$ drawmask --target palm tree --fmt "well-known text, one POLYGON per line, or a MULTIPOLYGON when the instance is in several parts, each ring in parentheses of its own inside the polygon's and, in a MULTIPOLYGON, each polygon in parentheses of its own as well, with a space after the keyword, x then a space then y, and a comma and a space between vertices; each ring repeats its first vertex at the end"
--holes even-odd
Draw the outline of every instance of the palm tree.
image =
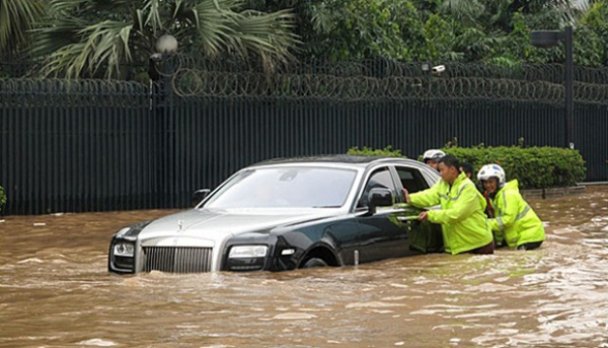
POLYGON ((40 0, 0 0, 0 51, 7 55, 13 54, 19 51, 27 41, 27 32, 34 27, 35 23, 41 19, 44 15, 44 2, 40 0))
POLYGON ((127 64, 143 63, 154 53, 156 40, 164 34, 172 34, 180 43, 180 51, 204 57, 216 57, 228 55, 246 58, 257 57, 267 66, 290 59, 292 50, 298 43, 298 38, 293 32, 293 15, 286 10, 269 13, 251 10, 243 10, 244 0, 51 0, 49 13, 53 20, 36 31, 36 40, 32 51, 34 55, 47 57, 41 70, 42 76, 64 76, 68 78, 90 77, 121 78, 125 76, 122 68, 127 64))

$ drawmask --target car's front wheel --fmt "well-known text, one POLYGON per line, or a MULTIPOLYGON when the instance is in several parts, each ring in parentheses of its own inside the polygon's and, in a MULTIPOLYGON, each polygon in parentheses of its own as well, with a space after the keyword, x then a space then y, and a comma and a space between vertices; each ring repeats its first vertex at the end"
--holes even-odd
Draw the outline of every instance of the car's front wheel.
POLYGON ((302 268, 306 268, 323 267, 327 267, 328 265, 323 259, 319 258, 310 258, 305 262, 303 263, 302 268))

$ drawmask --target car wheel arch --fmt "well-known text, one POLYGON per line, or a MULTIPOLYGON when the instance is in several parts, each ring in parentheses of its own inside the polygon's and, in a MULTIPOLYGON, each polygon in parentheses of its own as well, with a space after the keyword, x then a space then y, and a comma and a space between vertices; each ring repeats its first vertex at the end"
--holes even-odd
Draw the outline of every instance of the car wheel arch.
POLYGON ((297 268, 301 268, 305 265, 308 260, 315 258, 323 260, 329 266, 341 266, 341 262, 337 255, 331 247, 327 245, 323 244, 316 244, 309 249, 300 260, 297 268))

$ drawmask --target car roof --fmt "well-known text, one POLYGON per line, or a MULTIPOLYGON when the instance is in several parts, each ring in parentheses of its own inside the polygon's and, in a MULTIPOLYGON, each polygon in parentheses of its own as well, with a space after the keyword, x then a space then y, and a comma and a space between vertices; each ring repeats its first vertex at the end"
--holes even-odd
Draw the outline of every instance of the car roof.
POLYGON ((250 166, 261 166, 283 164, 298 164, 321 163, 334 163, 338 164, 351 165, 354 167, 365 167, 380 163, 398 163, 414 165, 415 166, 423 164, 420 162, 402 157, 370 156, 361 156, 341 154, 337 154, 335 155, 327 155, 307 156, 288 158, 277 158, 263 161, 256 163, 250 166))

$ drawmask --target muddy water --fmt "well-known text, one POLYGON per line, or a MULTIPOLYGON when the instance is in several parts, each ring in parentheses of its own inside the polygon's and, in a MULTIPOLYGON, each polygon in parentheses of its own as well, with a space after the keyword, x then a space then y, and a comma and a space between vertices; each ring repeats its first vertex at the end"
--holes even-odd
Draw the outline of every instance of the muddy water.
POLYGON ((589 187, 585 193, 573 196, 529 201, 547 224, 548 238, 540 250, 524 252, 501 250, 493 256, 432 254, 345 268, 312 269, 278 273, 172 275, 160 273, 125 276, 109 275, 106 270, 107 247, 111 234, 123 225, 169 213, 165 211, 71 214, 25 217, 9 216, 0 225, 0 347, 388 347, 398 346, 417 347, 608 347, 608 187, 589 187))

